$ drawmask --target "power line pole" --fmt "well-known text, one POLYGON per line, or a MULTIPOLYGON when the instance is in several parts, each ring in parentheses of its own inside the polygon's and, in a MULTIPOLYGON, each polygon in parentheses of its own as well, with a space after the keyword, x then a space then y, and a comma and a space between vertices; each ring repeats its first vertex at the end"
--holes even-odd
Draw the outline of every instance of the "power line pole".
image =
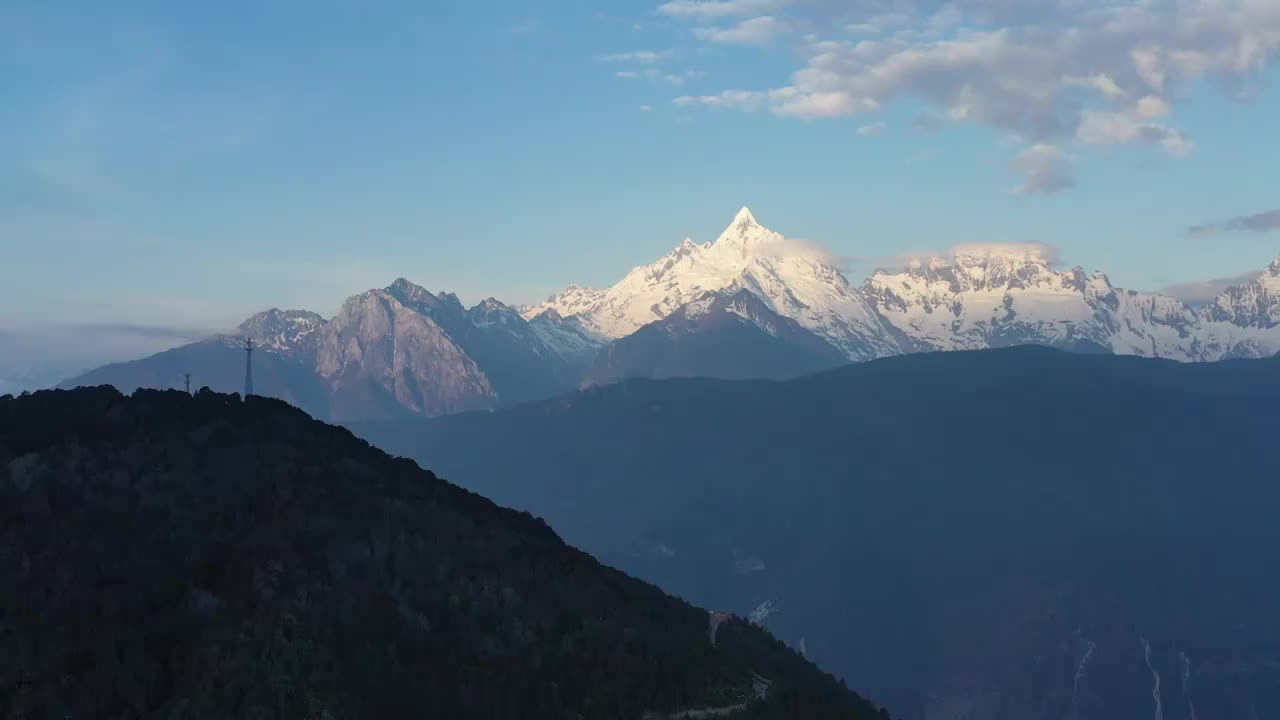
POLYGON ((184 384, 186 393, 189 395, 191 394, 191 388, 190 381, 191 377, 190 373, 184 373, 184 384))
POLYGON ((253 342, 251 338, 246 337, 244 343, 244 349, 246 352, 246 368, 244 392, 244 398, 246 399, 253 394, 252 365, 252 354, 254 350, 253 342))

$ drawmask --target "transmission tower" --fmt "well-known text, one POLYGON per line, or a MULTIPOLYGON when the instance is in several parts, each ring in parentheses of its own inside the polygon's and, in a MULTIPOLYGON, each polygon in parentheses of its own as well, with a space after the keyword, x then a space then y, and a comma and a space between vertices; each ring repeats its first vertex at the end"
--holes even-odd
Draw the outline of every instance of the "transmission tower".
POLYGON ((244 396, 246 400, 253 393, 252 366, 252 354, 254 350, 253 342, 251 338, 246 337, 244 341, 244 349, 246 353, 246 366, 245 377, 244 396))
POLYGON ((190 373, 184 373, 184 384, 186 392, 189 396, 191 392, 191 388, 190 381, 191 377, 190 373))

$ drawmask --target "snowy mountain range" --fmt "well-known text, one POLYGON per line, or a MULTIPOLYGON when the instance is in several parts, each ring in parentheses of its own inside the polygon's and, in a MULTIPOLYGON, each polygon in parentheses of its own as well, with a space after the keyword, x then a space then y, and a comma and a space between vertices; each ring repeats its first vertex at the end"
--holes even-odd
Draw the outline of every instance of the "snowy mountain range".
POLYGON ((552 310, 562 317, 576 317, 588 328, 615 339, 628 336, 646 324, 663 320, 708 292, 732 294, 745 289, 760 298, 768 309, 818 335, 854 361, 920 351, 971 350, 1027 344, 1046 345, 1075 351, 1126 354, 1194 361, 1267 356, 1280 352, 1280 258, 1250 284, 1230 288, 1213 303, 1195 310, 1174 298, 1115 288, 1103 273, 1088 274, 1081 268, 1054 270, 1045 249, 1034 244, 960 246, 949 256, 912 260, 900 272, 879 271, 856 288, 818 251, 762 226, 745 207, 716 241, 700 245, 687 240, 655 264, 634 268, 617 284, 603 291, 575 286, 523 311, 530 319, 552 310))
POLYGON ((551 397, 578 387, 632 377, 790 378, 842 364, 916 352, 983 349, 1032 344, 1080 352, 1138 355, 1199 362, 1280 354, 1280 258, 1252 281, 1224 291, 1214 302, 1194 309, 1173 298, 1115 288, 1104 274, 1055 269, 1043 247, 1032 245, 961 246, 947 256, 913 260, 899 271, 878 271, 859 286, 850 283, 823 251, 764 227, 745 207, 715 241, 699 244, 687 239, 654 264, 634 268, 620 282, 604 290, 573 286, 537 305, 516 309, 491 297, 467 309, 452 292, 433 293, 404 279, 349 298, 332 320, 308 311, 270 310, 247 319, 237 331, 135 361, 107 366, 65 382, 63 386, 107 383, 128 391, 138 387, 180 387, 188 371, 195 385, 230 393, 243 387, 243 338, 255 340, 255 391, 293 401, 318 417, 342 421, 444 414, 501 407, 551 397))

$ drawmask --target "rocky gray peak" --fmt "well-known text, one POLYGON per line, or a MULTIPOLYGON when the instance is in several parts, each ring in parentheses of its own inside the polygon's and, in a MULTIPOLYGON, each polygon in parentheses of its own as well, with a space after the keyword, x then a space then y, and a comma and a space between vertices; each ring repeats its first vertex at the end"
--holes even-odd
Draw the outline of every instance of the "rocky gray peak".
POLYGON ((401 278, 387 288, 386 292, 410 310, 430 317, 458 342, 466 331, 470 323, 468 312, 455 293, 447 292, 434 294, 422 287, 401 278))
POLYGON ((548 308, 529 319, 530 323, 559 323, 564 319, 559 312, 552 308, 548 308))
POLYGON ((437 297, 452 311, 455 311, 464 309, 464 305, 455 292, 444 292, 438 293, 437 297))
POLYGON ((327 321, 315 312, 296 310, 282 310, 274 308, 267 311, 255 314, 239 325, 237 329, 238 335, 250 338, 259 348, 285 355, 294 355, 302 357, 313 357, 319 342, 320 333, 327 321))
MULTIPOLYGON (((402 293, 423 303, 433 296, 410 284, 400 284, 384 290, 373 290, 349 299, 325 328, 317 356, 316 371, 331 384, 335 396, 367 392, 370 386, 388 395, 399 405, 419 414, 431 416, 489 407, 496 403, 496 395, 486 376, 431 315, 407 306, 396 295, 402 293)), ((338 419, 349 419, 354 410, 345 418, 340 405, 334 409, 338 419)))
POLYGON ((526 324, 524 320, 515 309, 491 297, 479 303, 466 312, 472 324, 482 328, 497 325, 505 325, 518 326, 526 324))
POLYGON ((598 350, 608 344, 609 338, 587 327, 577 315, 562 316, 555 308, 546 308, 529 319, 529 326, 542 342, 570 366, 574 368, 583 368, 590 364, 598 350))
POLYGON ((433 295, 426 288, 402 278, 398 279, 387 287, 387 292, 404 306, 411 307, 421 306, 425 309, 434 309, 443 305, 445 301, 433 295))

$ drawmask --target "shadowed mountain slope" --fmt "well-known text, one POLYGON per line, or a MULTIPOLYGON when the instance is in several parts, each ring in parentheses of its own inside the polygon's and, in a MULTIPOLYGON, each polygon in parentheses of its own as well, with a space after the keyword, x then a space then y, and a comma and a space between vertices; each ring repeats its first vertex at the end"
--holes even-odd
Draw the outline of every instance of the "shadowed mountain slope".
POLYGON ((910 355, 846 367, 794 381, 633 380, 497 413, 358 427, 358 432, 393 452, 409 454, 502 503, 544 516, 564 536, 602 559, 703 605, 757 615, 772 631, 829 670, 913 720, 964 717, 970 720, 1124 720, 1153 716, 1157 698, 1165 720, 1232 719, 1280 716, 1280 577, 1267 571, 1280 549, 1280 477, 1274 453, 1280 432, 1280 358, 1196 364, 1030 348, 910 355))
POLYGON ((339 428, 326 426, 278 400, 143 390, 128 398, 106 387, 0 398, 0 602, 0 715, 6 717, 217 718, 623 718, 749 703, 737 717, 887 718, 759 629, 735 620, 720 628, 715 646, 708 641, 708 614, 608 567, 562 542, 544 523, 446 483, 407 460, 393 459, 339 428), (774 682, 763 701, 750 699, 756 672, 774 682))

